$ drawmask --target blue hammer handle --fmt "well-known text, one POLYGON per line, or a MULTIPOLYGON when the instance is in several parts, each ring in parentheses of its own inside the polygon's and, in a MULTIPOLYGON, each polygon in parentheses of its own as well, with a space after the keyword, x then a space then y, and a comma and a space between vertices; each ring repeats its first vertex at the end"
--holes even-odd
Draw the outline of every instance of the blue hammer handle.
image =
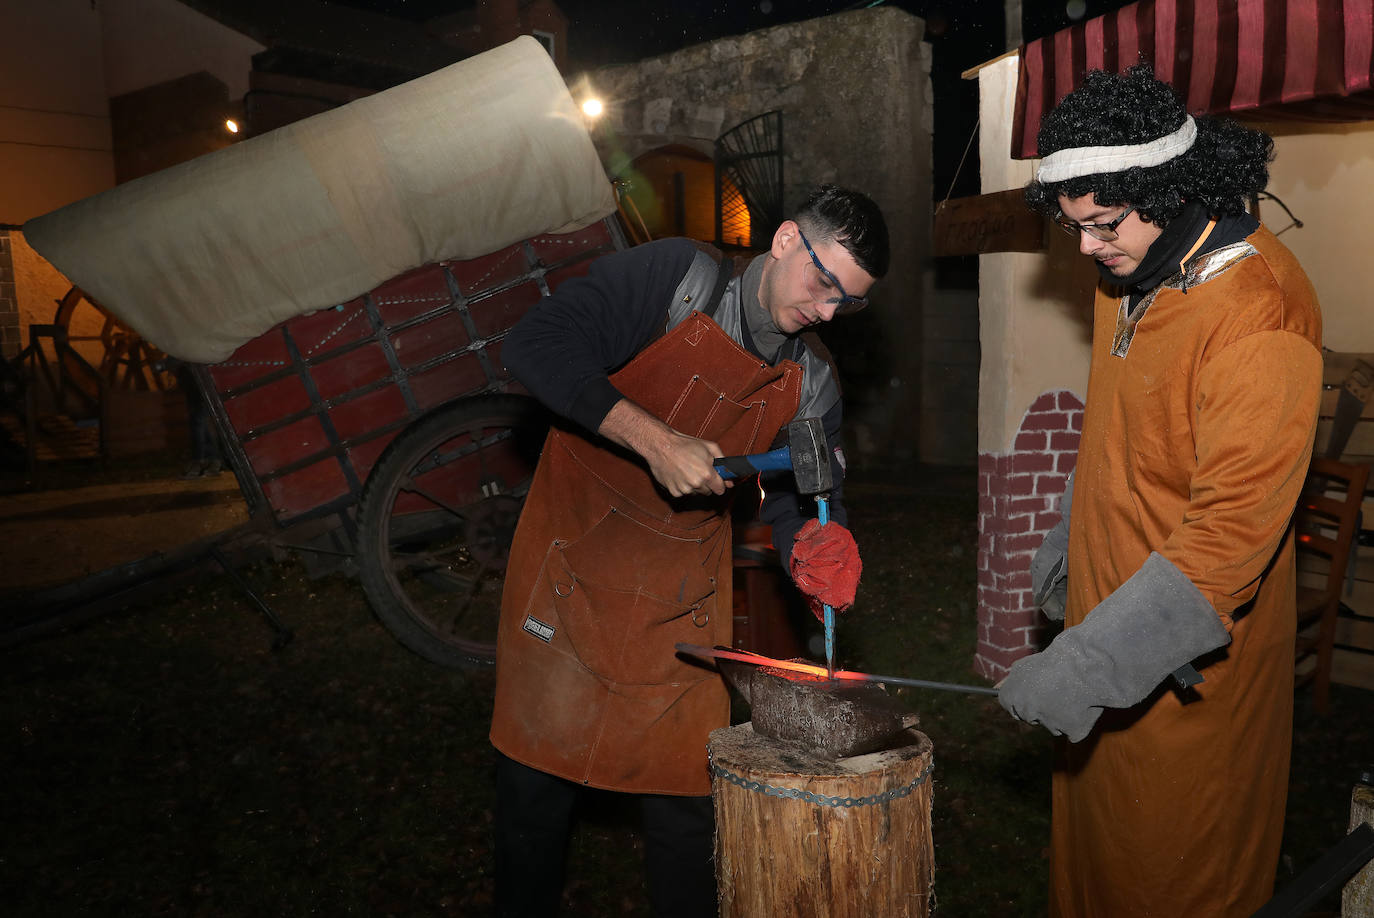
POLYGON ((784 446, 767 452, 748 455, 720 458, 714 461, 715 468, 722 479, 745 477, 762 471, 790 471, 792 467, 790 446, 784 446))

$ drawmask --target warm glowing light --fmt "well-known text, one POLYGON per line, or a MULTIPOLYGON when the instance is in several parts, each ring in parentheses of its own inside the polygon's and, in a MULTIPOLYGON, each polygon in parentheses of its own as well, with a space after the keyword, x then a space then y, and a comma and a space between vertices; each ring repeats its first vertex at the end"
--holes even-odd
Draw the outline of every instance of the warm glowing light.
POLYGON ((584 114, 589 117, 594 118, 598 117, 603 113, 604 109, 603 103, 598 99, 593 97, 587 99, 583 102, 581 107, 584 114))
POLYGON ((739 189, 729 177, 725 175, 721 182, 721 217, 722 221, 721 234, 722 239, 740 246, 749 246, 751 239, 751 219, 749 210, 739 189))
MULTIPOLYGON (((717 648, 710 652, 711 657, 753 664, 770 669, 806 674, 823 680, 828 678, 826 667, 795 660, 783 660, 772 658, 746 650, 728 651, 717 648)), ((832 679, 839 680, 875 681, 875 677, 860 672, 837 670, 832 679)), ((677 645, 677 649, 687 652, 693 652, 685 645, 677 645)))
POLYGON ((225 119, 224 125, 227 131, 237 134, 239 132, 240 128, 237 122, 233 119, 225 119))

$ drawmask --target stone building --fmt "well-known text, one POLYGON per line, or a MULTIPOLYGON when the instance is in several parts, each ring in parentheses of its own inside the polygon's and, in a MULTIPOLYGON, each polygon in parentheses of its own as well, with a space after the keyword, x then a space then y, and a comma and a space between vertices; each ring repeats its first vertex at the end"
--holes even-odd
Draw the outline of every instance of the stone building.
MULTIPOLYGON (((659 204, 672 197, 662 186, 664 172, 687 175, 684 199, 689 212, 668 233, 690 228, 692 210, 715 189, 682 165, 713 158, 716 139, 739 124, 771 112, 781 112, 782 215, 789 213, 816 184, 832 182, 865 192, 882 205, 892 233, 893 263, 891 273, 876 287, 872 306, 863 313, 826 326, 821 336, 841 360, 851 452, 877 460, 914 460, 920 449, 923 310, 930 298, 932 92, 929 78, 931 55, 922 20, 895 8, 880 7, 787 24, 706 43, 661 56, 568 77, 575 95, 601 98, 606 109, 592 132, 612 179, 641 179, 670 157, 675 163, 655 174, 659 204)), ((738 233, 726 233, 723 242, 745 242, 738 233)))
MULTIPOLYGON (((972 439, 975 387, 963 386, 964 422, 950 424, 948 388, 941 389, 950 354, 959 349, 971 374, 977 362, 976 325, 957 342, 929 337, 926 329, 948 330, 948 304, 933 290, 930 266, 932 97, 924 21, 892 7, 852 11, 721 39, 634 63, 566 77, 575 92, 600 95, 607 112, 592 128, 611 177, 637 176, 640 203, 661 209, 654 234, 717 239, 713 157, 717 138, 746 121, 768 115, 780 126, 780 191, 774 213, 753 216, 756 224, 779 218, 818 183, 834 182, 864 190, 883 205, 893 233, 894 265, 866 312, 828 327, 823 336, 838 356, 848 389, 850 453, 874 461, 960 461, 950 437, 972 439)), ((0 221, 13 225, 82 197, 234 142, 225 122, 234 119, 245 134, 260 133, 427 72, 514 34, 534 33, 559 61, 567 51, 567 21, 552 0, 481 0, 468 10, 418 25, 343 7, 325 7, 317 0, 136 0, 93 6, 83 0, 55 0, 39 11, 17 0, 0 0, 0 10, 26 8, 0 45, 10 51, 0 79, 32 111, 0 111, 0 119, 47 149, 42 162, 13 161, 24 149, 0 151, 13 167, 0 170, 0 221)), ((66 293, 67 283, 28 248, 20 231, 0 231, 0 334, 7 357, 24 347, 28 324, 52 322, 53 301, 66 293)), ((772 227, 746 226, 748 215, 736 199, 732 222, 718 237, 748 248, 751 233, 771 236, 772 227)))

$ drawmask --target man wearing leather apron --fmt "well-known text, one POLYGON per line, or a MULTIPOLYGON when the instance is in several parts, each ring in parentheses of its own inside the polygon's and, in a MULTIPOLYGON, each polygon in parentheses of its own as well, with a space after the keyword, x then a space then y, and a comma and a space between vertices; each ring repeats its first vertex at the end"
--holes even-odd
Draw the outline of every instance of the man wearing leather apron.
MULTIPOLYGON (((706 748, 709 731, 728 724, 729 695, 717 674, 675 656, 676 642, 730 645, 732 641, 730 487, 712 466, 719 456, 765 451, 794 418, 822 417, 836 481, 827 527, 816 525, 814 501, 797 495, 790 474, 767 478, 760 518, 772 526, 774 544, 796 577, 809 565, 859 566, 842 501, 841 403, 831 363, 807 328, 865 307, 869 288, 888 270, 888 233, 877 204, 857 192, 824 185, 775 231, 769 251, 733 268, 718 252, 684 238, 653 242, 597 260, 586 277, 567 281, 510 330, 502 356, 513 375, 563 420, 549 434, 512 546, 498 638, 497 689, 491 739, 497 750, 496 892, 499 915, 554 915, 561 899, 563 862, 579 785, 640 795, 650 899, 657 916, 716 915, 712 810, 706 748)), ((843 609, 853 602, 853 585, 810 598, 843 609)))

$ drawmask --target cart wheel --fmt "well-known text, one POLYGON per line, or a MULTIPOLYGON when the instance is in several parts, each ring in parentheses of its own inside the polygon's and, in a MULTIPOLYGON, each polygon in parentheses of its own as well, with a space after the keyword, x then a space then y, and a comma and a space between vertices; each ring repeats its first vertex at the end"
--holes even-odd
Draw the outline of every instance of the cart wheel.
POLYGON ((402 644, 428 660, 450 667, 478 668, 493 665, 504 571, 516 525, 548 427, 548 416, 537 402, 521 395, 488 395, 465 398, 437 408, 403 430, 385 450, 367 480, 360 500, 357 560, 362 585, 377 616, 402 644))

